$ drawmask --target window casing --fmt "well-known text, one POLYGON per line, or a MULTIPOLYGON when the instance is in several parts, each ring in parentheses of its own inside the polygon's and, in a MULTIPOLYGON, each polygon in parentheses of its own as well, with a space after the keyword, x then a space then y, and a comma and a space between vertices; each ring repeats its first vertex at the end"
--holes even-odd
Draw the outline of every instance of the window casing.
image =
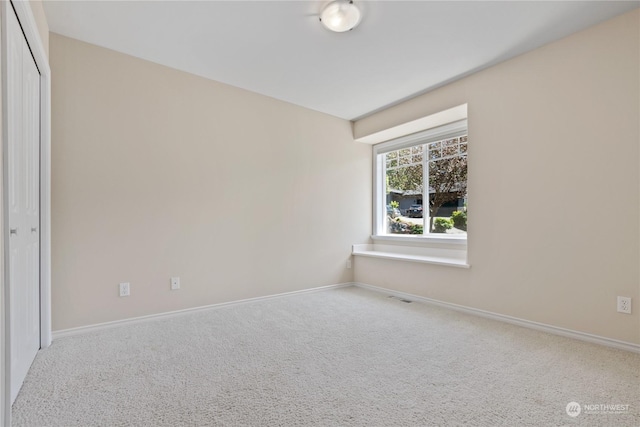
MULTIPOLYGON (((374 202, 373 211, 374 223, 373 238, 407 241, 424 241, 433 240, 451 243, 466 243, 466 231, 454 227, 446 232, 430 232, 431 220, 430 203, 449 205, 443 211, 449 212, 458 211, 463 212, 466 219, 467 120, 461 120, 408 136, 378 144, 373 147, 374 171, 374 202), (400 204, 400 218, 396 217, 398 211, 389 205, 392 200, 400 204), (411 211, 412 205, 422 205, 422 219, 418 208, 411 211), (446 171, 447 179, 438 178, 438 172, 446 171), (435 185, 439 192, 429 183, 435 185)), ((439 215, 442 210, 434 210, 439 215)), ((441 219, 436 221, 442 225, 441 219)))

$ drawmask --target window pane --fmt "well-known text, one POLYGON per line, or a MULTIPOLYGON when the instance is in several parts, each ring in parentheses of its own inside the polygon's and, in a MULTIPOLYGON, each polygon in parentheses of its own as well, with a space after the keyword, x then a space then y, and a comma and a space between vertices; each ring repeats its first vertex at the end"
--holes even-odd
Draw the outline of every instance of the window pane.
POLYGON ((384 213, 383 233, 394 234, 427 234, 431 233, 466 234, 467 201, 467 135, 438 141, 418 144, 379 155, 384 157, 382 164, 386 166, 384 179, 385 193, 384 205, 377 205, 384 213), (423 173, 427 174, 429 181, 427 190, 423 181, 423 173), (428 199, 423 200, 424 192, 428 192, 428 199))
POLYGON ((457 145, 455 146, 449 146, 443 149, 442 154, 443 157, 450 157, 458 154, 458 147, 457 145))
MULTIPOLYGON (((401 152, 405 150, 414 154, 408 157, 400 157, 400 167, 386 170, 386 219, 385 224, 386 232, 392 234, 423 234, 422 204, 423 184, 423 174, 422 155, 417 153, 422 153, 422 146, 418 146, 419 150, 415 150, 415 148, 400 150, 401 152), (401 159, 407 159, 404 163, 401 159)), ((392 157, 387 152, 385 161, 392 157)))
POLYGON ((452 139, 451 139, 444 141, 444 145, 447 146, 457 145, 459 141, 459 139, 458 138, 454 138, 452 139))
MULTIPOLYGON (((458 155, 429 162, 429 220, 428 231, 432 233, 466 234, 466 205, 467 171, 467 156, 458 155)), ((452 148, 448 146, 445 150, 452 148)))

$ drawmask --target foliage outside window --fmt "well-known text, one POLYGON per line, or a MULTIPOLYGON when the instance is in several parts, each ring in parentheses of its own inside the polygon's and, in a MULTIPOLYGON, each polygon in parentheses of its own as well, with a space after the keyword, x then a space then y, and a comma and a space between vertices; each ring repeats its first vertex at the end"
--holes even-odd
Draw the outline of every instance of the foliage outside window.
MULTIPOLYGON (((380 183, 383 187, 378 199, 384 199, 386 207, 378 234, 398 234, 421 235, 436 233, 435 235, 466 235, 467 210, 467 151, 468 139, 465 127, 438 138, 429 135, 416 141, 412 145, 402 144, 398 149, 378 151, 378 175, 380 183)), ((378 207, 383 200, 377 200, 378 207)))

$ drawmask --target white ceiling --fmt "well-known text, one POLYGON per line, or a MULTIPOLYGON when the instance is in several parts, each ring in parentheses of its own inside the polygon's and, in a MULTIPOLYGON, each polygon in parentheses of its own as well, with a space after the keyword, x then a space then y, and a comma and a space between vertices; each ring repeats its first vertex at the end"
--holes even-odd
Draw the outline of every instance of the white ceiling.
POLYGON ((318 22, 318 14, 326 1, 66 1, 46 0, 44 5, 51 32, 57 33, 346 119, 358 118, 550 42, 639 6, 639 1, 355 1, 364 9, 361 25, 349 33, 331 33, 318 22))

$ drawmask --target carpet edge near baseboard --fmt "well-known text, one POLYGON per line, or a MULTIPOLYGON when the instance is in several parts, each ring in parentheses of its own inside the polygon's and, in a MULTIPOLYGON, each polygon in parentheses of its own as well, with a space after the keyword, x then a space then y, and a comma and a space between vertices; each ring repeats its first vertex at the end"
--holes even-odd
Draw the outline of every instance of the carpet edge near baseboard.
POLYGON ((109 328, 173 317, 204 310, 208 310, 282 297, 354 286, 388 295, 434 305, 477 316, 507 323, 552 334, 640 354, 640 344, 623 341, 533 321, 434 299, 359 282, 342 283, 264 296, 183 309, 95 324, 61 330, 53 332, 53 339, 88 333, 109 328))
POLYGON ((499 321, 552 334, 609 347, 640 354, 640 344, 637 344, 564 328, 520 318, 470 307, 433 299, 399 291, 358 282, 353 282, 351 285, 388 295, 410 300, 417 301, 442 307, 472 315, 499 321))
POLYGON ((355 286, 355 282, 346 282, 344 283, 336 284, 317 287, 281 293, 257 297, 218 303, 184 309, 141 316, 93 324, 77 327, 53 331, 52 335, 54 340, 59 338, 88 333, 115 327, 145 322, 185 315, 190 313, 249 303, 258 301, 297 295, 307 293, 319 292, 327 290, 355 286))

